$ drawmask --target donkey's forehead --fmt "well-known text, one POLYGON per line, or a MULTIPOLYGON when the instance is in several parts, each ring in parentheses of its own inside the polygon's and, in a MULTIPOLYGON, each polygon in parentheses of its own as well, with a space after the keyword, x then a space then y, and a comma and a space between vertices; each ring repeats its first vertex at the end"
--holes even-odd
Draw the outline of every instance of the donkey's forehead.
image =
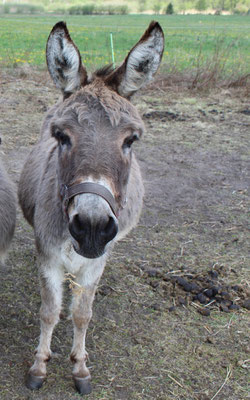
POLYGON ((113 128, 118 127, 128 128, 133 130, 144 131, 144 125, 140 116, 136 108, 127 100, 108 88, 103 84, 99 83, 98 85, 94 84, 90 84, 79 90, 69 98, 62 103, 60 105, 58 109, 58 116, 65 118, 74 118, 80 125, 86 121, 90 121, 92 126, 94 123, 98 124, 111 125, 113 128))

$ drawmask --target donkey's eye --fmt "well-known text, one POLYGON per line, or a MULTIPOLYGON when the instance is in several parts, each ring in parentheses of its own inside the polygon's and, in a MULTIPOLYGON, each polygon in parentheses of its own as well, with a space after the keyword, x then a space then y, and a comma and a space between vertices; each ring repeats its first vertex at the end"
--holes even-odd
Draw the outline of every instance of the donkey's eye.
POLYGON ((60 130, 59 129, 55 129, 52 134, 53 137, 58 140, 59 144, 68 146, 69 148, 71 145, 71 140, 69 136, 60 130))
POLYGON ((122 147, 124 152, 128 151, 131 147, 134 141, 138 140, 139 138, 137 134, 134 134, 128 137, 124 140, 123 145, 122 147))

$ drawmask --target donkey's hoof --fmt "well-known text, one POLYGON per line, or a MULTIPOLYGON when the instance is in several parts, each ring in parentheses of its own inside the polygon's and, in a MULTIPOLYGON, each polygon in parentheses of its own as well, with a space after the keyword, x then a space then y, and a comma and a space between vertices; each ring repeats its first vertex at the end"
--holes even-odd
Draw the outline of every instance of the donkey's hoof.
POLYGON ((83 378, 77 377, 73 377, 73 378, 75 385, 76 389, 81 395, 85 395, 90 394, 92 390, 90 377, 83 378))
POLYGON ((26 387, 32 390, 37 390, 41 388, 45 380, 45 377, 32 375, 31 373, 28 373, 26 380, 26 387))

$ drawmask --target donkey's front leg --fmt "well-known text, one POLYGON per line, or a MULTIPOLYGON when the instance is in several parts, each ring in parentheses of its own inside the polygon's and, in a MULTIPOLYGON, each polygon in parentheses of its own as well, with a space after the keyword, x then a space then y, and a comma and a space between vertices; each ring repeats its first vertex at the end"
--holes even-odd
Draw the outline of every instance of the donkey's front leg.
POLYGON ((63 273, 60 269, 48 268, 44 269, 40 268, 41 299, 40 318, 41 330, 40 339, 38 347, 36 351, 34 364, 30 369, 27 377, 26 384, 29 389, 39 389, 42 385, 46 377, 46 364, 49 360, 51 356, 50 346, 53 329, 58 321, 61 308, 62 298, 62 284, 64 277, 63 273))
POLYGON ((74 339, 70 359, 74 363, 73 372, 73 377, 76 389, 81 394, 88 394, 91 392, 90 373, 86 365, 88 355, 85 349, 85 340, 87 328, 92 316, 92 306, 98 283, 103 271, 104 265, 101 263, 96 269, 93 265, 92 268, 83 268, 76 277, 76 283, 80 285, 73 293, 72 310, 72 316, 74 328, 74 339))

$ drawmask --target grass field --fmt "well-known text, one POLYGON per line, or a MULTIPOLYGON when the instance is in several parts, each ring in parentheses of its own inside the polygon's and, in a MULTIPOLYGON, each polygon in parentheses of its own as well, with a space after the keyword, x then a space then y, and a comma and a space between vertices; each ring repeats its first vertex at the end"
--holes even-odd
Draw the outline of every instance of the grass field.
POLYGON ((84 62, 88 69, 93 69, 111 62, 110 31, 113 35, 116 63, 121 62, 129 50, 140 37, 150 21, 154 19, 158 20, 164 29, 166 40, 165 39, 164 67, 180 71, 193 69, 198 65, 206 65, 207 61, 219 57, 223 67, 223 75, 241 75, 250 72, 250 16, 206 16, 196 15, 184 16, 180 15, 170 16, 135 15, 115 16, 57 16, 53 15, 39 16, 0 15, 0 65, 5 66, 14 66, 26 63, 43 66, 45 62, 45 46, 48 35, 53 25, 58 21, 64 19, 67 23, 73 39, 79 48, 84 62))

